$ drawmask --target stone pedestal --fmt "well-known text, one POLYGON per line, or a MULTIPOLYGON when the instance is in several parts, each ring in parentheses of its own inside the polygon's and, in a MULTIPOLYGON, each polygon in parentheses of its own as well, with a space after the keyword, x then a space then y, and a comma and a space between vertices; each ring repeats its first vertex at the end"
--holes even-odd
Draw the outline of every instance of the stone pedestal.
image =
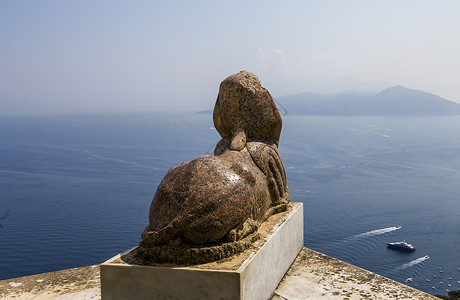
POLYGON ((201 265, 183 267, 165 266, 148 266, 128 264, 120 260, 121 254, 110 259, 101 265, 101 291, 103 300, 116 299, 269 299, 303 246, 303 207, 301 203, 290 203, 291 208, 286 212, 275 215, 270 218, 278 218, 267 222, 272 228, 255 249, 250 249, 229 259, 201 265))

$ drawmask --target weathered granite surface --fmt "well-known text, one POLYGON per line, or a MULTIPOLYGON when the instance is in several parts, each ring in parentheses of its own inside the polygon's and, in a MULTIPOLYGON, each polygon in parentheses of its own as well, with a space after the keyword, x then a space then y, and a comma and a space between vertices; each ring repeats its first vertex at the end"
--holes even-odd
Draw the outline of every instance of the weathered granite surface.
POLYGON ((214 111, 214 125, 222 138, 216 146, 214 155, 204 155, 178 165, 169 170, 159 186, 152 201, 149 216, 149 224, 142 233, 138 255, 147 262, 200 263, 221 259, 242 251, 247 248, 258 238, 257 229, 261 223, 274 213, 284 211, 290 199, 285 172, 278 150, 278 146, 282 123, 281 117, 273 100, 268 91, 262 87, 260 82, 255 75, 246 71, 242 71, 225 79, 221 84, 214 111))

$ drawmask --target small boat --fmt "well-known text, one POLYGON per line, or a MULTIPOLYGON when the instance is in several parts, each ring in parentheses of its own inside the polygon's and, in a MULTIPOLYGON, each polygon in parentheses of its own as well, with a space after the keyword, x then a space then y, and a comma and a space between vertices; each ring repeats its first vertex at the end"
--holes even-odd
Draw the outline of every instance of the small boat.
POLYGON ((390 248, 397 249, 397 250, 414 252, 415 251, 415 247, 410 244, 409 244, 405 241, 401 241, 403 242, 387 242, 387 246, 390 248))
POLYGON ((408 278, 404 281, 407 282, 412 282, 413 278, 408 278))

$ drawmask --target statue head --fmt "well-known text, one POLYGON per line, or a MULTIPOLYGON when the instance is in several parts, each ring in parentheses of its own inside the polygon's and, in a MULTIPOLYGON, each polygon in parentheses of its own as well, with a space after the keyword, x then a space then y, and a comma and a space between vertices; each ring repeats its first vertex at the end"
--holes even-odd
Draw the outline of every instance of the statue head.
POLYGON ((246 71, 242 71, 228 77, 221 83, 214 110, 213 119, 215 127, 223 139, 227 139, 234 144, 244 145, 245 140, 262 141, 276 144, 278 146, 282 125, 282 120, 278 110, 270 94, 266 89, 262 87, 260 82, 256 75, 246 71), (235 137, 239 141, 234 141, 235 137))

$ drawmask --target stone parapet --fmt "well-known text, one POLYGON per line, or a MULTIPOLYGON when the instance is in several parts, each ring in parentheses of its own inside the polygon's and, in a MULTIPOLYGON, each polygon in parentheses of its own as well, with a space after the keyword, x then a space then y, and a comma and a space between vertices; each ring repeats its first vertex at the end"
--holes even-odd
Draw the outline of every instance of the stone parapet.
POLYGON ((23 300, 32 299, 36 300, 53 299, 72 299, 79 300, 100 299, 100 265, 89 266, 69 269, 16 278, 0 281, 0 299, 19 299, 23 300))
POLYGON ((307 248, 303 248, 279 285, 272 299, 273 300, 322 299, 396 299, 400 300, 407 299, 440 299, 433 296, 395 281, 320 253, 307 248))
MULTIPOLYGON (((433 296, 384 277, 309 249, 303 248, 277 288, 271 300, 318 299, 439 299, 433 296)), ((65 299, 92 300, 101 299, 100 290, 99 265, 71 269, 0 281, 0 299, 65 299)))

